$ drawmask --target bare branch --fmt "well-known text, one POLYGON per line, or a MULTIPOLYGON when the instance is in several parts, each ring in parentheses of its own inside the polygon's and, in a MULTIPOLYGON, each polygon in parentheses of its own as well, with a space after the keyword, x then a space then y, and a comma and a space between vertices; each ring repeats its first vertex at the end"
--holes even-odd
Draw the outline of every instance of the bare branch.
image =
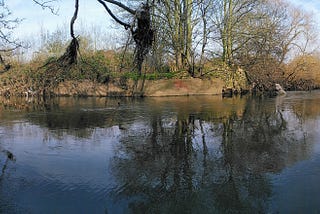
POLYGON ((56 15, 58 14, 58 10, 55 8, 54 7, 51 3, 56 2, 56 0, 41 1, 37 0, 33 0, 34 3, 42 7, 42 9, 48 9, 52 12, 51 13, 56 15))
POLYGON ((123 26, 127 29, 131 27, 130 25, 122 21, 114 15, 105 2, 101 0, 98 0, 99 3, 102 4, 105 9, 114 20, 118 23, 123 26))
POLYGON ((12 13, 11 12, 5 4, 4 2, 0 2, 1 11, 0 14, 0 42, 1 48, 0 52, 9 52, 18 48, 22 46, 20 42, 12 36, 13 32, 12 32, 22 20, 23 19, 13 18, 11 17, 12 13))
POLYGON ((70 33, 72 38, 75 39, 76 39, 74 33, 74 23, 77 18, 78 14, 79 6, 79 0, 75 0, 75 9, 74 14, 71 20, 70 25, 70 33))
MULTIPOLYGON (((103 0, 106 2, 116 5, 121 8, 125 10, 133 15, 137 14, 136 13, 136 11, 131 9, 132 8, 130 8, 126 6, 120 2, 112 0, 103 0)), ((99 2, 101 3, 100 0, 99 2)))

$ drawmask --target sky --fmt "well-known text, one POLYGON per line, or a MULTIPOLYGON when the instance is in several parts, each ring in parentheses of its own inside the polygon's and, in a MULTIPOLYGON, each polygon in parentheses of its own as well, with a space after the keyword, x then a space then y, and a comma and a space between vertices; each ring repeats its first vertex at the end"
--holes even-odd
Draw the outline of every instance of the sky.
POLYGON ((289 2, 293 3, 295 5, 299 8, 303 8, 304 10, 312 12, 315 17, 315 20, 317 23, 318 28, 320 29, 320 0, 290 0, 289 2))
MULTIPOLYGON (((55 29, 58 26, 68 23, 72 16, 74 11, 74 0, 58 0, 54 4, 57 9, 58 7, 58 15, 51 14, 49 10, 44 10, 39 6, 34 4, 32 0, 7 0, 7 4, 13 13, 14 16, 18 17, 22 17, 25 19, 22 24, 18 30, 19 34, 31 33, 35 32, 43 26, 51 30, 55 29)), ((95 0, 80 0, 79 19, 86 22, 90 24, 98 24, 105 25, 106 27, 110 26, 110 18, 106 12, 100 4, 95 0)), ((308 11, 312 11, 316 16, 320 26, 320 0, 290 0, 289 2, 293 3, 300 8, 303 8, 308 11)))
MULTIPOLYGON (((74 11, 74 0, 57 0, 54 4, 58 11, 58 15, 54 15, 48 10, 43 10, 39 5, 35 5, 32 0, 6 0, 8 6, 12 12, 14 17, 20 17, 25 19, 16 30, 16 35, 20 38, 39 34, 42 27, 52 32, 58 27, 68 27, 69 23, 74 11)), ((101 25, 105 31, 112 31, 113 22, 102 6, 95 0, 80 0, 80 6, 78 18, 75 28, 79 28, 79 23, 90 25, 101 25)), ((320 0, 287 0, 298 7, 313 12, 316 18, 318 28, 320 29, 320 0)))
MULTIPOLYGON (((73 15, 75 6, 74 4, 74 0, 55 0, 54 4, 57 14, 52 14, 49 9, 44 9, 40 6, 35 4, 32 0, 6 0, 6 4, 12 13, 12 18, 23 18, 23 20, 14 31, 15 38, 22 42, 26 48, 22 49, 27 59, 30 58, 34 52, 37 52, 42 45, 41 42, 41 33, 50 33, 63 29, 64 39, 71 39, 69 32, 70 25, 70 21, 73 15)), ((94 43, 98 45, 94 48, 101 49, 114 49, 125 44, 126 41, 124 31, 117 30, 118 26, 117 26, 97 0, 80 0, 78 18, 75 23, 75 35, 85 36, 89 34, 95 40, 94 43), (85 29, 86 34, 83 33, 85 29)), ((38 0, 39 2, 45 0, 38 0)))
MULTIPOLYGON (((35 5, 32 0, 8 0, 7 3, 8 6, 12 12, 14 17, 19 17, 24 19, 18 28, 16 32, 20 35, 26 35, 39 32, 42 26, 43 27, 50 30, 50 31, 54 31, 58 26, 64 26, 69 24, 74 12, 74 0, 57 0, 54 4, 57 11, 58 15, 53 14, 47 9, 42 9, 39 5, 35 5)), ((97 1, 91 0, 80 0, 80 5, 78 18, 77 22, 85 22, 88 24, 105 24, 106 29, 110 24, 110 20, 108 16, 104 10, 97 1)))
POLYGON ((297 5, 299 7, 301 7, 307 10, 308 11, 312 11, 316 13, 319 13, 320 11, 320 1, 318 0, 290 0, 292 1, 288 1, 290 2, 297 5))

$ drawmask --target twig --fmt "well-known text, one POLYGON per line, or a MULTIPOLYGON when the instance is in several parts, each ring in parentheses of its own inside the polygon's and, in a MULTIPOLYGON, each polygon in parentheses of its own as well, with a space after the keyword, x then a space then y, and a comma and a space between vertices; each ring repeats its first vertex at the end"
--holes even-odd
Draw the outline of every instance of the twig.
POLYGON ((51 3, 56 2, 56 0, 52 0, 46 1, 41 2, 37 0, 33 0, 34 3, 42 7, 42 9, 48 9, 50 10, 52 14, 58 15, 58 10, 55 9, 53 5, 48 5, 51 3))

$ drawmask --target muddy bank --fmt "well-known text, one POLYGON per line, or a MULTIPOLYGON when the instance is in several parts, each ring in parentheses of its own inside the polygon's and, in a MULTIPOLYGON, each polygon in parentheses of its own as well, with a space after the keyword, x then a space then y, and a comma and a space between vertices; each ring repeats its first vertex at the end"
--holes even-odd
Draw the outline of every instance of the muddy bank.
MULTIPOLYGON (((226 83, 220 79, 206 79, 190 78, 188 79, 176 79, 154 80, 140 80, 136 81, 130 80, 123 81, 119 80, 113 80, 106 84, 97 83, 89 80, 79 81, 65 81, 60 83, 49 91, 45 92, 55 96, 92 96, 105 97, 109 96, 113 97, 118 96, 171 96, 204 95, 214 95, 221 94, 223 88, 226 83)), ((16 87, 5 86, 0 88, 0 96, 38 96, 43 94, 42 90, 26 87, 28 86, 20 87, 18 91, 16 87)))
POLYGON ((106 84, 100 84, 88 81, 78 82, 72 81, 62 82, 53 90, 53 94, 59 96, 128 96, 175 96, 198 95, 210 95, 221 94, 222 89, 224 85, 224 81, 217 79, 206 80, 196 79, 170 79, 168 80, 140 80, 136 81, 130 80, 125 83, 121 83, 116 81, 106 84))

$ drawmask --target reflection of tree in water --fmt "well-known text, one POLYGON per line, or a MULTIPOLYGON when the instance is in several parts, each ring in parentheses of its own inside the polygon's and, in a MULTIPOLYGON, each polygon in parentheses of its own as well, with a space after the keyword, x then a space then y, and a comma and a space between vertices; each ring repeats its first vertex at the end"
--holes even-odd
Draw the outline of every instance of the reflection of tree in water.
POLYGON ((271 184, 267 173, 279 172, 283 168, 308 155, 308 145, 294 133, 288 130, 288 125, 281 112, 276 110, 273 102, 268 103, 257 100, 250 100, 244 110, 243 116, 231 110, 228 117, 217 119, 204 114, 177 113, 176 120, 173 126, 165 124, 164 115, 156 113, 152 115, 148 125, 151 131, 145 136, 145 131, 134 135, 129 134, 122 138, 118 153, 113 160, 112 167, 113 172, 118 180, 118 185, 113 192, 118 199, 129 198, 129 210, 135 213, 191 213, 240 212, 249 213, 266 212, 268 208, 268 198, 272 195, 271 184))
MULTIPOLYGON (((62 136, 66 133, 76 136, 76 137, 87 138, 92 136, 94 128, 99 127, 110 127, 115 124, 119 123, 121 112, 117 109, 118 105, 116 99, 108 99, 88 98, 77 99, 67 98, 60 98, 44 100, 39 99, 27 100, 24 98, 17 98, 8 100, 0 106, 0 114, 2 109, 7 110, 12 110, 14 111, 19 110, 26 119, 33 124, 39 125, 42 127, 46 127, 59 136, 62 136)), ((15 117, 17 113, 12 113, 10 117, 15 117)), ((7 113, 6 117, 10 119, 7 113)))
MULTIPOLYGON (((292 110, 297 116, 300 120, 304 121, 310 119, 308 120, 313 120, 318 117, 319 117, 320 113, 320 107, 319 109, 320 102, 319 97, 319 93, 320 92, 317 91, 313 92, 299 92, 307 99, 301 99, 294 97, 290 99, 290 97, 289 96, 288 102, 294 100, 294 102, 291 102, 289 106, 293 109, 292 110)), ((287 103, 283 104, 287 106, 287 103)))
POLYGON ((245 113, 240 121, 234 122, 232 135, 233 147, 235 156, 233 157, 238 164, 242 164, 249 167, 256 172, 278 172, 286 166, 291 164, 308 156, 308 148, 310 145, 306 144, 303 135, 303 128, 297 119, 293 120, 289 123, 286 120, 282 111, 273 108, 274 103, 272 99, 270 102, 263 102, 260 100, 252 100, 247 104, 245 113), (247 154, 251 154, 251 156, 247 156, 247 154), (253 163, 253 166, 248 165, 253 163), (234 142, 236 139, 237 143, 234 142))

